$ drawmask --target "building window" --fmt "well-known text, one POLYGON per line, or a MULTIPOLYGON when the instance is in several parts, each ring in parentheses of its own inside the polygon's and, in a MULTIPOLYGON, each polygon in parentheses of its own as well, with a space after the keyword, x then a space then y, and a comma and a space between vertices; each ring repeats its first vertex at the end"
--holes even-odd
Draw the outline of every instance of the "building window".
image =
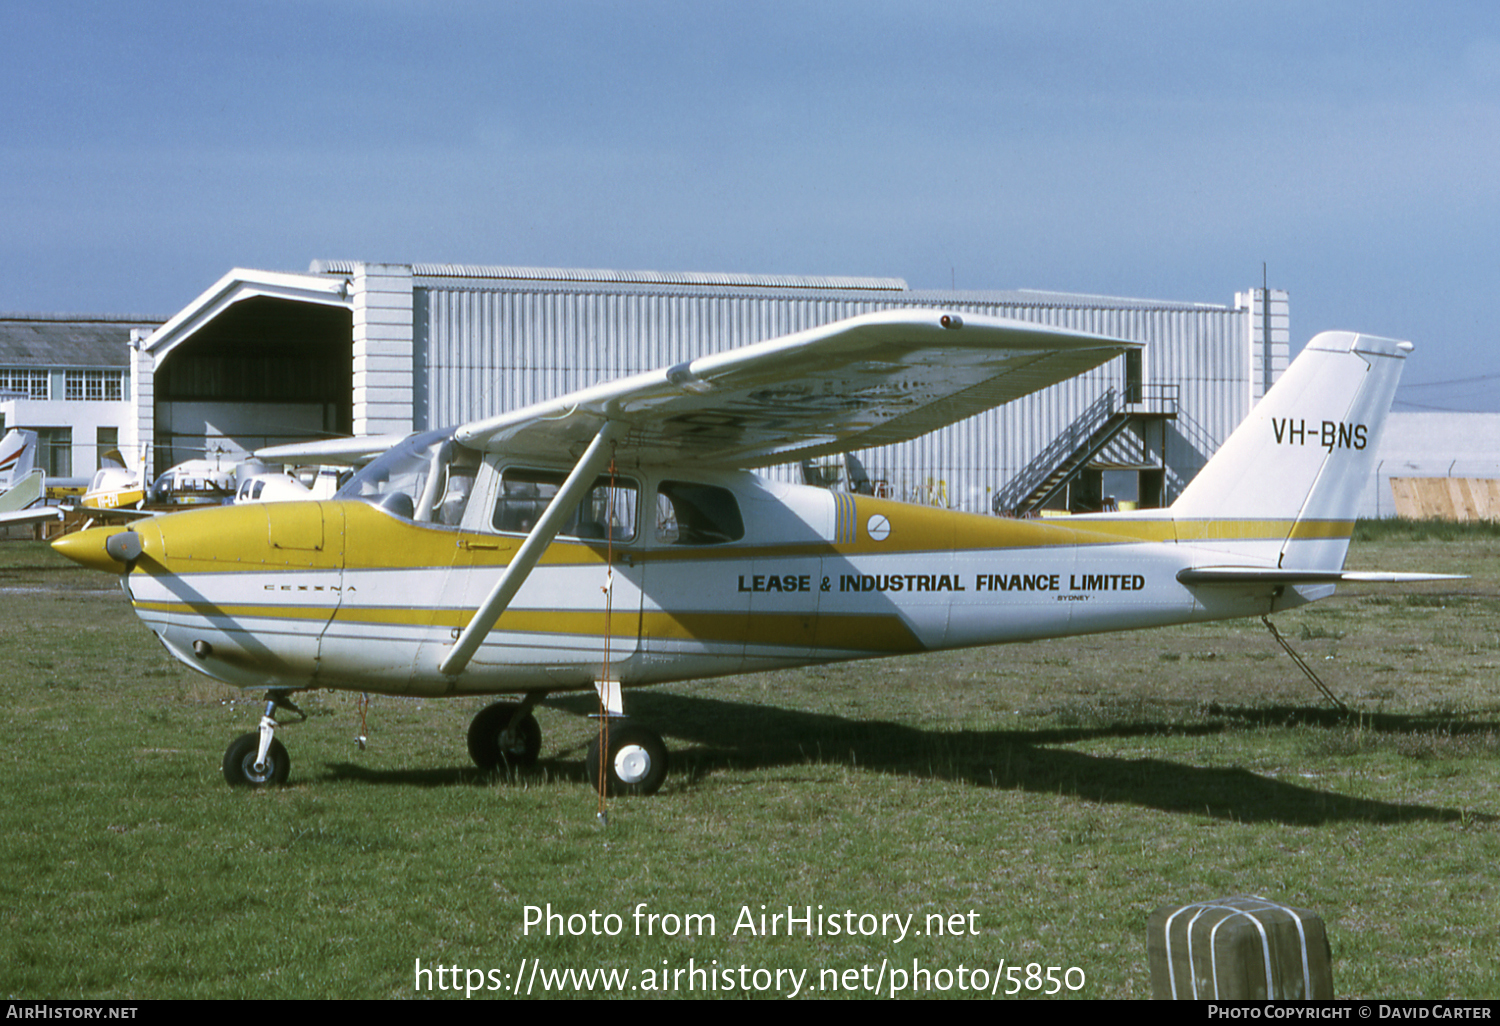
POLYGON ((118 443, 119 429, 115 427, 96 427, 96 469, 102 469, 105 465, 105 457, 107 453, 118 450, 118 443))
POLYGON ((31 430, 36 430, 38 438, 38 454, 37 465, 43 467, 48 477, 72 477, 72 427, 38 427, 31 430))
POLYGON ((81 371, 69 370, 65 376, 65 399, 69 401, 118 401, 123 399, 123 372, 90 370, 81 371))
POLYGON ((19 393, 32 400, 46 400, 50 398, 48 371, 33 369, 0 369, 0 392, 19 393))

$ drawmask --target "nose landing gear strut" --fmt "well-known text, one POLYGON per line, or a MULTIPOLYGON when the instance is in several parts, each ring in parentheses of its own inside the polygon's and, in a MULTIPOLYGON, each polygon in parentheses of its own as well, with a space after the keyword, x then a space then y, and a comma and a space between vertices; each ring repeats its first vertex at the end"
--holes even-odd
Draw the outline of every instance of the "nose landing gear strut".
POLYGON ((280 707, 300 716, 299 723, 308 718, 290 699, 289 692, 269 691, 267 695, 265 710, 259 725, 259 731, 241 735, 227 748, 222 765, 223 775, 230 786, 255 788, 285 784, 289 773, 290 763, 285 746, 273 736, 276 728, 275 712, 280 707))

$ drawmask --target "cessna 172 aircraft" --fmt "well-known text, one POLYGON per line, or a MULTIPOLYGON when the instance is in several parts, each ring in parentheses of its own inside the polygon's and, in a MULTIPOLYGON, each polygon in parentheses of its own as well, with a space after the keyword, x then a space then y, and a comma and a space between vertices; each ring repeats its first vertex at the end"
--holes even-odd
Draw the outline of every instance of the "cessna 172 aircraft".
MULTIPOLYGON (((286 781, 289 764, 274 718, 295 691, 322 688, 421 696, 520 695, 481 710, 468 730, 469 753, 481 767, 534 762, 542 742, 532 706, 550 691, 595 688, 612 717, 622 714, 622 687, 842 660, 1264 614, 1328 596, 1338 581, 1431 579, 1432 575, 1344 573, 1355 508, 1410 344, 1351 333, 1319 334, 1169 509, 1039 521, 1008 520, 770 481, 750 469, 907 440, 1094 367, 1137 344, 1022 322, 908 310, 867 315, 601 385, 493 418, 412 436, 366 465, 331 500, 243 505, 162 515, 127 528, 90 528, 53 543, 74 561, 119 575, 137 613, 176 658, 214 679, 268 693, 260 730, 236 739, 222 763, 229 784, 258 786, 286 781)), ((652 794, 666 776, 667 750, 655 731, 624 720, 588 753, 595 786, 617 793, 652 794)), ((310 443, 306 457, 331 462, 339 443, 310 443)), ((349 461, 368 455, 369 440, 349 441, 349 461)))

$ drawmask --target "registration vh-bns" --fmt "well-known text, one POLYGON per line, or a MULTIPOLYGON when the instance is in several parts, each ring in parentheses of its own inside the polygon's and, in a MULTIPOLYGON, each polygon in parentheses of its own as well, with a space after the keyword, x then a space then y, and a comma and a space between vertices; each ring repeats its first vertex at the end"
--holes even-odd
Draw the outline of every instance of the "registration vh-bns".
POLYGON ((753 469, 905 441, 1098 366, 1137 343, 1017 321, 904 309, 870 314, 580 390, 525 409, 400 440, 359 439, 261 451, 260 458, 318 463, 370 459, 332 499, 194 510, 68 535, 53 544, 77 562, 119 575, 137 614, 177 659, 212 678, 267 695, 260 728, 232 742, 222 764, 231 785, 281 784, 290 769, 275 717, 298 691, 321 688, 420 696, 512 695, 479 711, 467 733, 470 756, 483 768, 534 763, 542 745, 533 705, 552 691, 596 689, 608 717, 586 760, 595 785, 608 793, 651 794, 663 783, 669 754, 656 731, 623 717, 622 688, 809 664, 1258 615, 1327 597, 1340 581, 1433 579, 1434 575, 1344 572, 1355 512, 1410 343, 1345 332, 1318 334, 1170 508, 1036 520, 998 518, 771 481, 753 469))

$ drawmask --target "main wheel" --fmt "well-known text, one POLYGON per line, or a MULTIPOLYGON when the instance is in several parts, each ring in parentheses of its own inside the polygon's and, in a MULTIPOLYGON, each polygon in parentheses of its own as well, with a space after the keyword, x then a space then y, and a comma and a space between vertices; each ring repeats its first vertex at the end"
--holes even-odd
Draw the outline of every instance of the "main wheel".
POLYGON ((518 704, 510 702, 499 702, 486 707, 475 716, 468 731, 468 749, 474 763, 483 770, 492 770, 502 766, 521 767, 535 765, 541 746, 541 732, 538 723, 530 712, 517 716, 518 704))
MULTIPOLYGON (((608 732, 608 755, 603 761, 607 795, 652 795, 662 786, 668 771, 668 751, 660 736, 646 727, 629 723, 612 727, 608 732)), ((597 793, 600 787, 601 762, 598 737, 589 746, 586 759, 590 780, 597 793)))
POLYGON ((256 732, 240 736, 227 749, 222 766, 224 776, 229 786, 255 788, 284 784, 289 776, 290 761, 284 745, 278 740, 273 738, 267 752, 264 770, 257 771, 255 765, 261 735, 256 732))

